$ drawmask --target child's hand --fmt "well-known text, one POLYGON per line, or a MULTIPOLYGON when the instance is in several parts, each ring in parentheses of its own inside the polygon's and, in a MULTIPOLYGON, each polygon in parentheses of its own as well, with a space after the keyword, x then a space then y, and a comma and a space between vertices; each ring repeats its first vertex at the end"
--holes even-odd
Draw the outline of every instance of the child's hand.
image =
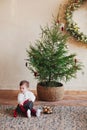
POLYGON ((21 102, 20 105, 23 106, 23 102, 21 102))

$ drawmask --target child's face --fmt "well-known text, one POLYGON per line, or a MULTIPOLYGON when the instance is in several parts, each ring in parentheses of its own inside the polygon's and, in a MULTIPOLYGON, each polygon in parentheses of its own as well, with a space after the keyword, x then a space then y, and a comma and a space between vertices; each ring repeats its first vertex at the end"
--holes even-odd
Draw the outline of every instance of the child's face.
POLYGON ((24 83, 21 87, 20 85, 20 90, 23 94, 27 89, 27 87, 24 83))

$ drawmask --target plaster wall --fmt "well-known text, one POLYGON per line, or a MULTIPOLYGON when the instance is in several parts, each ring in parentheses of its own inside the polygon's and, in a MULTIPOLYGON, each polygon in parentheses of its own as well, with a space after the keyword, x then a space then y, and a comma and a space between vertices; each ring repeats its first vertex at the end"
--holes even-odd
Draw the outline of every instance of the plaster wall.
MULTIPOLYGON (((43 26, 47 24, 51 24, 53 18, 52 16, 56 17, 61 3, 62 5, 64 0, 0 0, 0 89, 18 89, 18 87, 19 81, 24 79, 29 80, 31 89, 35 89, 36 87, 37 81, 31 73, 25 66, 25 60, 27 57, 26 52, 26 48, 28 48, 30 40, 32 44, 33 44, 36 39, 38 39, 40 32, 40 25, 43 26)), ((65 88, 65 89, 72 90, 87 90, 87 62, 86 58, 87 54, 87 47, 85 46, 79 46, 76 44, 71 44, 71 42, 67 42, 70 52, 74 52, 77 54, 77 58, 82 61, 84 65, 83 72, 82 71, 77 74, 77 78, 73 79, 69 82, 64 84, 65 88), (84 75, 81 73, 85 72, 84 75)), ((74 16, 75 20, 81 24, 84 21, 77 19, 78 12, 80 15, 80 11, 74 13, 74 16)), ((83 32, 85 30, 87 34, 87 32, 85 29, 87 25, 87 24, 82 25, 83 32)), ((87 12, 85 9, 86 12, 85 15, 87 19, 87 12)))

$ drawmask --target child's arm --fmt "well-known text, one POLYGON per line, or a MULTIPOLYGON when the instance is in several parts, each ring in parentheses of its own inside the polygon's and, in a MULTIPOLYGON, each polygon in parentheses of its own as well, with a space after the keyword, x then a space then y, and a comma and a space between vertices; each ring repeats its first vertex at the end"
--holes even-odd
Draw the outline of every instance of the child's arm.
POLYGON ((24 99, 24 97, 22 93, 19 93, 18 96, 18 103, 19 105, 23 105, 24 99))
POLYGON ((27 101, 27 99, 30 101, 34 102, 36 98, 34 94, 30 91, 27 91, 25 95, 27 96, 25 96, 27 101))
POLYGON ((34 94, 31 92, 30 93, 30 99, 33 103, 34 102, 36 98, 34 94))

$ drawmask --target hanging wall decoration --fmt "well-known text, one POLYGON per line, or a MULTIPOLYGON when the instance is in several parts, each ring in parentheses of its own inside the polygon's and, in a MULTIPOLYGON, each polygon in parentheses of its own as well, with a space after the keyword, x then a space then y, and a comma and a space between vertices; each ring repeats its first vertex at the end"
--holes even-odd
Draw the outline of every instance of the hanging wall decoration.
POLYGON ((80 31, 80 27, 78 27, 78 24, 72 19, 73 13, 73 12, 79 8, 86 0, 71 0, 68 5, 66 9, 65 15, 66 23, 66 29, 70 34, 71 35, 77 39, 77 40, 82 42, 87 43, 87 35, 86 35, 82 32, 80 31))

